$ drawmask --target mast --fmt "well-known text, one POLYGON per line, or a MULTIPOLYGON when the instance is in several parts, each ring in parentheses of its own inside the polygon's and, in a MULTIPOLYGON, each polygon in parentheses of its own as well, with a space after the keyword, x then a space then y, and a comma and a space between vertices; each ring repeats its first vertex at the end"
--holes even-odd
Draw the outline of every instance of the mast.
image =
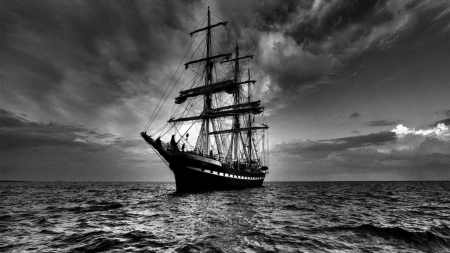
MULTIPOLYGON (((252 137, 251 130, 248 130, 247 134, 248 140, 248 164, 251 165, 252 153, 252 137)), ((250 103, 251 101, 251 84, 249 81, 248 86, 248 97, 247 102, 250 103)), ((248 128, 251 129, 252 127, 252 117, 250 113, 248 115, 248 128)), ((248 68, 248 79, 250 82, 251 78, 250 75, 250 71, 248 68)))
MULTIPOLYGON (((205 86, 206 86, 210 85, 211 81, 211 71, 212 65, 210 57, 211 55, 210 51, 211 43, 211 27, 210 10, 208 5, 208 11, 207 16, 208 22, 207 27, 206 48, 206 61, 205 70, 206 74, 205 81, 205 86)), ((209 120, 208 118, 204 120, 205 127, 203 128, 205 129, 204 134, 205 145, 204 152, 205 150, 207 155, 208 154, 209 148, 209 120)), ((210 110, 211 106, 211 94, 206 94, 204 98, 204 111, 208 112, 210 110)))
MULTIPOLYGON (((239 167, 239 140, 240 132, 235 132, 233 133, 234 137, 234 156, 237 162, 237 166, 239 167)), ((239 82, 239 48, 237 43, 236 47, 235 66, 235 82, 239 82)), ((234 105, 240 104, 239 103, 239 95, 240 91, 239 86, 238 88, 234 95, 234 105)), ((235 115, 237 116, 234 116, 234 129, 238 129, 240 128, 239 115, 235 115)))

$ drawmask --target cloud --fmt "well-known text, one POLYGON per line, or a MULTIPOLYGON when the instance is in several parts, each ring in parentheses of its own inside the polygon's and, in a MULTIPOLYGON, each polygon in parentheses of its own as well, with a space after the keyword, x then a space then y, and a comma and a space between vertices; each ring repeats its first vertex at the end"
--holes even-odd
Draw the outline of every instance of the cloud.
POLYGON ((404 126, 401 124, 397 125, 396 128, 391 131, 392 132, 399 136, 412 135, 432 136, 438 138, 444 138, 449 137, 450 139, 450 132, 448 127, 443 123, 438 123, 436 127, 429 129, 424 129, 426 130, 421 129, 417 130, 413 128, 409 128, 404 126))
POLYGON ((284 170, 296 171, 300 178, 292 180, 316 180, 320 179, 331 180, 449 180, 448 172, 450 161, 450 132, 447 126, 441 124, 434 128, 424 129, 416 129, 398 125, 391 132, 387 132, 321 141, 311 141, 305 140, 279 144, 274 146, 271 154, 273 154, 272 165, 284 164, 284 170))
POLYGON ((359 118, 361 115, 358 113, 356 112, 350 115, 351 120, 353 118, 359 118))
MULTIPOLYGON (((429 126, 431 127, 435 127, 439 125, 439 124, 443 124, 447 126, 450 126, 450 118, 446 118, 446 119, 439 120, 434 123, 431 125, 429 126)), ((447 111, 441 111, 437 112, 440 114, 442 113, 446 116, 450 117, 450 110, 445 110, 447 111)))
POLYGON ((450 118, 445 119, 441 120, 440 120, 436 122, 433 126, 438 126, 440 124, 450 125, 450 118))
POLYGON ((64 125, 52 122, 48 123, 41 123, 30 121, 25 117, 6 110, 0 110, 0 126, 1 176, 2 180, 53 180, 76 181, 80 180, 99 181, 121 181, 125 180, 132 181, 171 180, 170 171, 164 166, 160 160, 140 138, 125 140, 113 134, 98 132, 80 125, 64 125))
MULTIPOLYGON (((314 91, 316 86, 339 83, 339 79, 344 74, 341 70, 353 59, 371 50, 384 50, 389 48, 405 34, 415 29, 420 20, 432 26, 437 20, 446 23, 450 10, 450 5, 448 1, 416 1, 412 0, 400 1, 391 0, 383 1, 351 1, 335 0, 329 1, 312 0, 308 1, 285 1, 281 4, 277 1, 223 1, 216 2, 222 15, 235 23, 234 27, 239 30, 232 35, 236 40, 251 44, 256 52, 256 69, 260 69, 258 80, 265 80, 264 84, 272 87, 266 91, 266 97, 275 98, 293 99, 300 93, 314 91)), ((443 30, 450 24, 444 24, 443 30)))
POLYGON ((17 148, 29 148, 52 147, 62 147, 71 148, 74 150, 82 150, 86 151, 95 150, 101 147, 108 142, 107 138, 116 141, 118 140, 117 136, 105 133, 99 133, 87 129, 80 125, 62 125, 54 122, 46 123, 38 123, 29 121, 25 117, 19 116, 9 111, 0 109, 0 138, 2 141, 0 145, 2 150, 17 148))
POLYGON ((376 127, 377 126, 390 126, 398 124, 398 121, 392 121, 382 120, 378 120, 376 121, 371 121, 366 123, 366 126, 376 127))
POLYGON ((0 10, 1 23, 0 34, 2 67, 0 71, 2 78, 2 108, 25 112, 37 120, 57 121, 72 125, 78 121, 116 134, 125 135, 131 128, 136 134, 140 130, 135 127, 139 124, 143 127, 148 116, 148 108, 154 106, 170 79, 189 42, 188 30, 197 24, 196 8, 202 3, 196 1, 184 2, 166 1, 149 4, 144 1, 63 1, 47 1, 33 2, 19 1, 4 1, 0 10))
MULTIPOLYGON (((392 44, 403 32, 413 29, 417 19, 432 11, 434 20, 444 20, 448 16, 449 4, 445 1, 423 1, 427 4, 411 1, 367 1, 285 1, 281 4, 277 1, 214 1, 206 3, 199 1, 163 1, 150 4, 145 1, 46 1, 32 2, 19 0, 2 2, 0 34, 2 66, 0 73, 2 77, 2 107, 30 115, 34 120, 57 121, 71 125, 79 122, 125 137, 129 132, 138 133, 147 120, 175 70, 189 43, 188 33, 205 14, 206 5, 211 5, 214 14, 230 21, 230 40, 248 44, 248 51, 254 51, 256 76, 262 85, 258 85, 257 90, 271 108, 267 112, 279 110, 298 97, 298 93, 319 91, 317 87, 339 82, 339 78, 348 61, 369 50, 379 50, 392 44), (281 97, 284 102, 278 104, 281 97)), ((167 108, 161 115, 169 113, 167 108)))
POLYGON ((87 130, 77 126, 63 126, 56 123, 41 124, 34 122, 30 122, 23 117, 18 116, 11 112, 4 110, 0 110, 0 129, 1 149, 36 147, 53 146, 53 147, 64 146, 76 148, 77 147, 84 147, 83 143, 74 140, 78 138, 77 132, 82 132, 87 130))
POLYGON ((332 153, 338 151, 343 151, 358 148, 370 146, 375 146, 383 144, 387 142, 394 141, 396 140, 395 134, 391 132, 382 132, 378 133, 334 139, 318 141, 312 141, 306 140, 287 143, 278 144, 274 146, 273 153, 277 154, 294 155, 306 155, 316 157, 326 157, 332 153))

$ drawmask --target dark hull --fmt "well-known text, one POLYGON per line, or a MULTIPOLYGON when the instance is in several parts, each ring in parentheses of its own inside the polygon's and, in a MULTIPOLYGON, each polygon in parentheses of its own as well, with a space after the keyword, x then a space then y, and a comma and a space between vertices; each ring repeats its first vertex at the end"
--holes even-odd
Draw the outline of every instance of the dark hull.
POLYGON ((260 171, 246 171, 243 169, 239 170, 226 167, 216 160, 190 153, 167 149, 157 143, 151 138, 143 133, 142 136, 146 141, 150 145, 161 155, 163 159, 167 161, 175 176, 177 192, 195 192, 209 190, 214 190, 237 189, 252 187, 258 187, 262 186, 265 177, 265 173, 260 171))
POLYGON ((178 192, 191 192, 207 190, 215 190, 238 189, 252 187, 258 187, 262 186, 265 177, 249 177, 233 175, 234 174, 221 173, 211 170, 200 171, 184 167, 178 167, 173 169, 175 177, 176 183, 176 187, 178 192))

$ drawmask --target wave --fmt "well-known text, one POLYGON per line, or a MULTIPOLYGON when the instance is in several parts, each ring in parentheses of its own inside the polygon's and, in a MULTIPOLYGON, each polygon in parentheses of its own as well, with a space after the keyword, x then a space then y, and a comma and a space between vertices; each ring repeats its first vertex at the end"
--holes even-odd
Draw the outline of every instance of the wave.
POLYGON ((443 224, 438 227, 433 227, 425 231, 410 231, 406 229, 399 227, 381 227, 370 224, 365 224, 358 226, 354 227, 350 226, 340 226, 328 228, 332 231, 337 230, 353 231, 358 234, 368 234, 374 236, 381 237, 388 240, 391 239, 404 241, 405 243, 412 244, 418 247, 423 248, 437 248, 450 249, 450 229, 447 225, 443 224))
POLYGON ((9 215, 0 215, 0 221, 6 221, 10 220, 13 216, 9 215))
POLYGON ((76 233, 66 236, 64 236, 57 238, 64 242, 71 244, 85 242, 96 236, 102 235, 106 233, 106 232, 99 230, 98 231, 94 231, 80 234, 81 233, 76 233))
POLYGON ((38 224, 42 226, 48 225, 52 224, 52 223, 48 221, 46 217, 41 217, 36 220, 36 224, 38 224))
POLYGON ((68 208, 69 211, 72 211, 78 213, 88 212, 105 211, 109 211, 107 210, 122 208, 123 206, 123 204, 115 202, 92 202, 94 203, 88 206, 79 206, 68 208))
POLYGON ((110 250, 116 247, 117 246, 122 244, 121 240, 116 239, 98 238, 93 241, 93 242, 83 246, 73 249, 72 252, 100 252, 110 250))
POLYGON ((259 231, 250 231, 245 233, 242 235, 247 236, 258 236, 267 237, 267 235, 266 234, 259 231))
POLYGON ((123 237, 130 240, 131 241, 140 241, 146 239, 156 239, 158 238, 154 235, 148 232, 144 231, 138 231, 134 230, 136 231, 131 231, 127 233, 123 234, 123 237))
POLYGON ((21 245, 10 244, 8 245, 0 245, 0 252, 6 252, 13 249, 18 246, 19 246, 21 245))
POLYGON ((198 252, 209 252, 220 253, 224 252, 224 251, 208 242, 199 242, 195 243, 189 243, 182 246, 178 247, 175 251, 179 253, 198 252))
POLYGON ((295 210, 311 212, 317 211, 313 208, 303 207, 295 205, 296 204, 291 204, 283 206, 283 209, 288 210, 295 210))
POLYGON ((134 230, 127 233, 121 235, 121 238, 125 239, 128 246, 133 246, 136 248, 165 248, 179 244, 176 242, 166 241, 150 232, 135 230, 134 230))
POLYGON ((39 232, 45 234, 54 235, 58 234, 60 233, 50 230, 44 229, 39 232))

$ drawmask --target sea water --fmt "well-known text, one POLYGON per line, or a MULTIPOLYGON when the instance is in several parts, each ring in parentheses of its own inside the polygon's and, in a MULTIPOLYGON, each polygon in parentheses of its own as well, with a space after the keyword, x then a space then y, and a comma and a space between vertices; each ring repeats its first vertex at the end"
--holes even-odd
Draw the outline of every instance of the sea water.
POLYGON ((0 251, 5 252, 409 252, 450 252, 450 182, 266 182, 263 187, 248 189, 185 194, 176 194, 174 183, 81 183, 59 182, 2 182, 0 186, 0 251))

